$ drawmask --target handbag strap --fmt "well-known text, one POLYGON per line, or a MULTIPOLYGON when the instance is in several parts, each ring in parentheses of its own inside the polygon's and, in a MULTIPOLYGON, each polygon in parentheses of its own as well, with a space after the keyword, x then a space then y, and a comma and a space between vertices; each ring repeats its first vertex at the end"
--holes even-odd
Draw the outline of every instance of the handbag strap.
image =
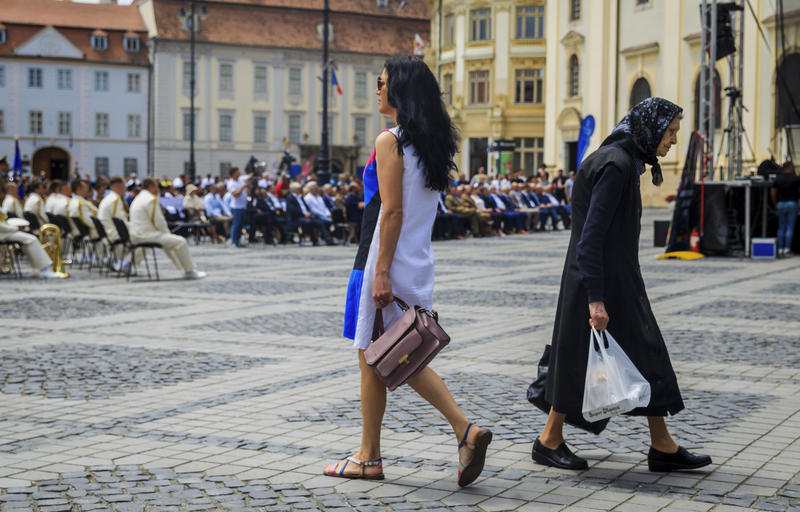
MULTIPOLYGON (((382 308, 377 308, 376 310, 375 319, 373 324, 372 341, 377 340, 385 331, 382 312, 382 308)), ((402 311, 406 311, 410 308, 403 300, 396 296, 393 296, 394 301, 398 304, 402 311)), ((438 320, 438 316, 434 311, 434 314, 438 320)))

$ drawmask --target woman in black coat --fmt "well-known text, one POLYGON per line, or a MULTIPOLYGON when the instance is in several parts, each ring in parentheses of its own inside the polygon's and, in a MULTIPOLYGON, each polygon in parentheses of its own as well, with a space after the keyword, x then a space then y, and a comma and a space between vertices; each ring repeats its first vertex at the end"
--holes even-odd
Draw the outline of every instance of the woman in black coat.
POLYGON ((542 464, 567 469, 586 469, 587 462, 570 451, 564 442, 562 432, 565 415, 581 416, 590 329, 609 330, 651 386, 651 400, 648 406, 630 411, 630 415, 647 416, 651 434, 651 447, 648 457, 650 471, 666 471, 698 468, 712 463, 710 457, 693 455, 672 440, 663 416, 675 414, 685 408, 665 344, 649 304, 638 261, 641 209, 640 179, 645 163, 650 164, 653 183, 658 186, 663 181, 657 157, 664 157, 676 141, 683 109, 662 98, 649 98, 633 107, 598 149, 583 162, 575 178, 572 195, 572 232, 561 283, 545 397, 552 405, 545 427, 533 447, 533 459, 542 464))

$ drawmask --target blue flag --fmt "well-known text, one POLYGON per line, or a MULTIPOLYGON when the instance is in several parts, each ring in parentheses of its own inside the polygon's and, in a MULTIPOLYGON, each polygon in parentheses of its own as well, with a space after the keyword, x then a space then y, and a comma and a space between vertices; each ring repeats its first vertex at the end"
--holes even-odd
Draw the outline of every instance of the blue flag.
POLYGON ((21 155, 18 138, 15 142, 15 154, 12 168, 15 172, 15 176, 17 177, 21 176, 22 166, 21 159, 21 155))
POLYGON ((579 168, 586 151, 589 145, 590 138, 594 131, 595 127, 595 121, 593 115, 588 115, 583 120, 581 124, 577 145, 577 159, 575 171, 579 168))

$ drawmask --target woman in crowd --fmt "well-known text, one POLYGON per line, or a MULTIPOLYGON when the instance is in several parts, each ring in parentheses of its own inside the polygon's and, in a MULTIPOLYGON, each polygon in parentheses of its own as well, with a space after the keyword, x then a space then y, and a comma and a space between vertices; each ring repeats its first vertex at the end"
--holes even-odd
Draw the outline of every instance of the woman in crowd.
MULTIPOLYGON (((324 475, 348 478, 383 479, 383 472, 380 445, 381 424, 386 404, 386 388, 365 361, 364 351, 370 344, 376 310, 381 307, 386 329, 400 316, 400 310, 393 301, 394 294, 409 304, 431 309, 434 278, 434 257, 431 245, 431 231, 436 215, 439 194, 447 188, 450 172, 456 169, 453 157, 457 150, 457 135, 441 99, 441 91, 432 73, 422 60, 408 56, 389 59, 377 81, 378 111, 394 118, 397 126, 378 135, 371 157, 364 172, 364 209, 361 240, 348 287, 343 335, 354 340, 361 371, 362 438, 359 450, 352 456, 324 468, 324 475)), ((473 482, 481 473, 492 434, 467 420, 442 380, 429 366, 408 380, 408 384, 442 413, 453 428, 458 444, 459 471, 458 485, 465 486, 473 482)))

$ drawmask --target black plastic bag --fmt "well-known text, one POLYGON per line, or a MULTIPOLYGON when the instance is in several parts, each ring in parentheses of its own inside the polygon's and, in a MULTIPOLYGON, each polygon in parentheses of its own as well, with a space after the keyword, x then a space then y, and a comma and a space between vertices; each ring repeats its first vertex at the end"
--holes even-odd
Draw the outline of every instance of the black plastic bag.
MULTIPOLYGON (((528 401, 546 414, 549 414, 552 405, 546 401, 545 394, 546 384, 549 366, 549 362, 551 346, 546 344, 544 352, 539 362, 537 378, 531 383, 527 391, 527 397, 528 401)), ((577 416, 567 415, 565 421, 569 425, 592 433, 596 435, 600 434, 606 427, 609 422, 609 418, 594 422, 590 422, 586 420, 581 416, 577 416)))

